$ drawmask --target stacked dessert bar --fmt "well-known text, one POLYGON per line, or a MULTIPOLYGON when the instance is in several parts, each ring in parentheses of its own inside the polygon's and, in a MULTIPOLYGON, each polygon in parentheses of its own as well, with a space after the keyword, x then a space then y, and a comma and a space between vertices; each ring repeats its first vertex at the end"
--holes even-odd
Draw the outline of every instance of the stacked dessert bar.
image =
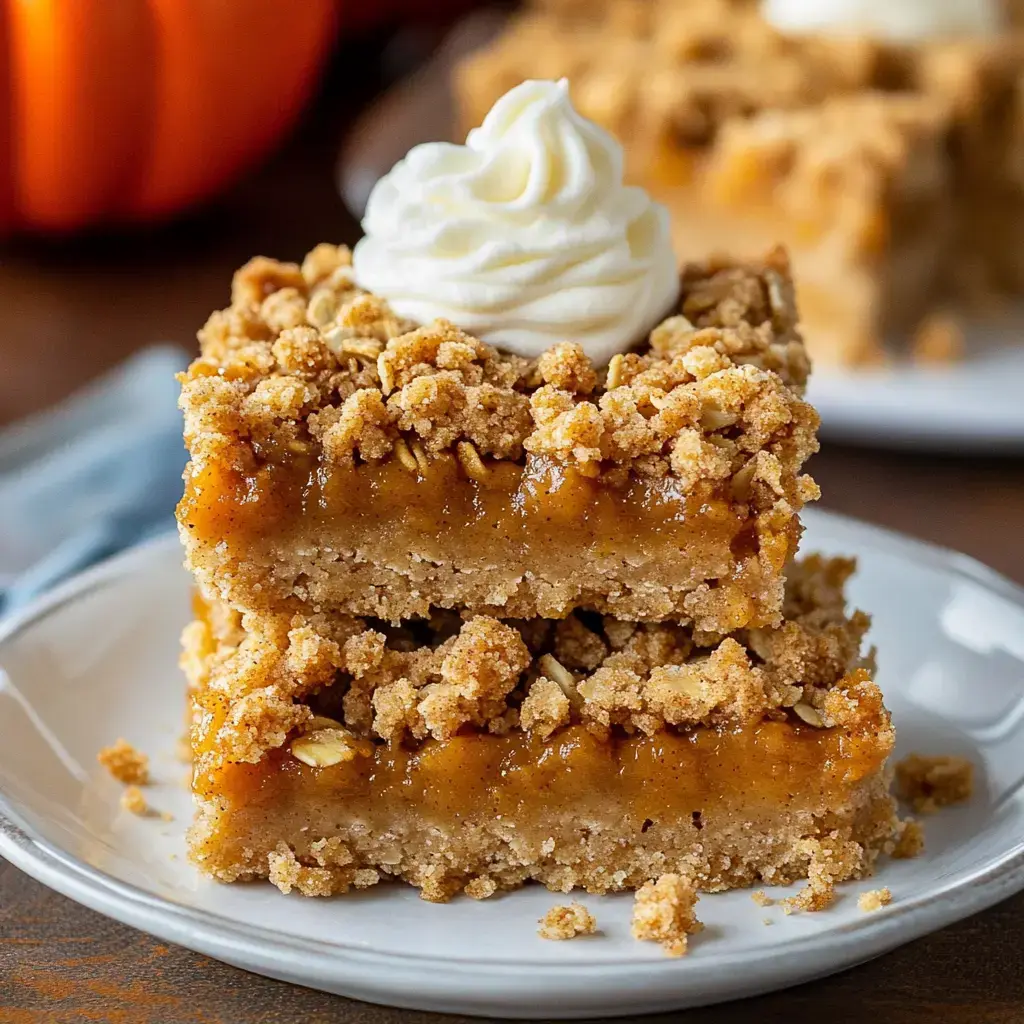
POLYGON ((622 183, 621 155, 612 139, 572 110, 564 83, 528 82, 505 96, 463 147, 433 146, 414 151, 377 187, 356 252, 321 244, 299 265, 256 258, 235 275, 230 308, 214 314, 200 333, 201 354, 181 380, 189 463, 178 522, 199 595, 185 641, 198 819, 190 837, 192 858, 220 880, 268 878, 283 889, 325 895, 400 877, 437 901, 463 890, 476 898, 535 879, 561 891, 631 889, 670 872, 708 890, 805 877, 833 880, 866 873, 897 832, 886 767, 894 732, 860 645, 868 619, 844 610, 845 560, 796 559, 802 506, 818 494, 803 465, 816 448, 817 415, 803 397, 808 368, 786 256, 776 249, 759 261, 714 260, 677 269, 663 210, 622 183))
POLYGON ((183 378, 189 465, 178 520, 200 596, 185 640, 199 817, 190 842, 196 864, 220 880, 263 878, 319 895, 398 876, 438 900, 462 889, 479 896, 535 878, 558 890, 633 888, 665 871, 682 871, 710 890, 803 877, 819 843, 856 845, 856 871, 866 871, 894 832, 885 765, 894 734, 859 647, 868 620, 844 612, 845 561, 794 560, 801 507, 817 490, 800 469, 815 447, 816 414, 802 397, 807 368, 785 259, 776 252, 761 263, 710 262, 685 269, 678 306, 643 345, 598 372, 574 344, 558 344, 533 361, 503 354, 447 323, 416 327, 352 284, 348 250, 323 245, 298 265, 256 259, 236 274, 231 308, 213 315, 201 333, 202 353, 183 378))
POLYGON ((1024 221, 1024 92, 1024 20, 1016 4, 1001 14, 997 0, 966 0, 959 4, 904 0, 881 4, 706 0, 607 0, 597 3, 533 0, 497 39, 459 66, 454 83, 460 122, 474 125, 495 99, 523 78, 569 76, 577 108, 616 134, 625 143, 629 176, 669 206, 680 246, 706 253, 721 249, 745 256, 783 242, 793 260, 803 321, 815 360, 845 364, 878 360, 883 339, 910 334, 924 359, 953 354, 957 343, 949 312, 976 311, 1024 294, 1024 261, 1018 241, 1024 221), (948 20, 959 10, 971 25, 959 27, 948 20), (802 9, 807 27, 788 23, 802 9), (861 14, 853 29, 841 21, 861 14))

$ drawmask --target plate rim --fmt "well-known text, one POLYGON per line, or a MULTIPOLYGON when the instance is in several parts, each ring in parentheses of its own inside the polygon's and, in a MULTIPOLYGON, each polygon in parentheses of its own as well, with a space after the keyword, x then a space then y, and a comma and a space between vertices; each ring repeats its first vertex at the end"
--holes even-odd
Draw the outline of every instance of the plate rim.
MULTIPOLYGON (((48 887, 99 912, 150 933, 234 963, 257 966, 266 973, 280 977, 284 952, 303 961, 306 978, 346 960, 357 966, 426 971, 441 966, 467 975, 481 969, 508 982, 525 975, 548 982, 570 970, 578 975, 600 975, 610 981, 642 974, 683 978, 703 969, 719 972, 741 964, 751 975, 771 973, 771 964, 782 954, 811 954, 801 961, 810 968, 798 981, 839 970, 983 910, 1024 888, 1024 837, 993 860, 920 895, 893 903, 880 913, 841 923, 826 933, 794 937, 764 950, 723 951, 711 961, 651 959, 591 963, 518 957, 506 960, 388 951, 350 940, 325 942, 277 932, 268 927, 234 920, 212 910, 181 905, 91 866, 37 834, 18 814, 4 793, 0 791, 0 856, 48 887), (829 955, 831 964, 823 970, 815 952, 829 955)), ((810 509, 806 521, 830 522, 861 535, 866 546, 900 555, 916 563, 970 581, 1024 610, 1024 587, 970 556, 829 510, 810 509)), ((171 530, 76 575, 0 623, 0 649, 27 628, 102 585, 114 583, 151 559, 168 556, 179 540, 171 530)), ((404 1004, 424 1007, 423 1001, 404 1004)))

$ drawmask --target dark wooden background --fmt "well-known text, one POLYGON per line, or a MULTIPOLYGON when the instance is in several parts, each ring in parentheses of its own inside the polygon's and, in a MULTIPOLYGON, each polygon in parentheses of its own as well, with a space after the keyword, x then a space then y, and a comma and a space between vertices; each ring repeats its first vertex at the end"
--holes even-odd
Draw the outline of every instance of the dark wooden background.
MULTIPOLYGON (((358 227, 345 212, 334 189, 333 164, 347 122, 381 86, 380 37, 338 53, 312 112, 279 154, 214 206, 173 227, 137 235, 97 236, 74 241, 19 243, 0 251, 0 424, 57 401, 134 350, 153 341, 172 341, 188 347, 209 311, 226 303, 231 271, 256 252, 295 260, 319 240, 355 241, 358 227)), ((74 904, 0 861, 0 1024, 107 1022, 126 1024, 224 1024, 289 1021, 388 1024, 457 1020, 357 1003, 253 976, 180 948, 171 947, 74 904)), ((768 996, 685 1014, 695 1024, 733 1024, 746 1020, 839 1023, 869 1020, 905 1024, 1016 1024, 1024 1021, 1024 893, 991 910, 839 976, 768 996)), ((1024 460, 865 450, 826 443, 811 467, 824 492, 822 505, 967 552, 1017 580, 1024 581, 1024 460)))

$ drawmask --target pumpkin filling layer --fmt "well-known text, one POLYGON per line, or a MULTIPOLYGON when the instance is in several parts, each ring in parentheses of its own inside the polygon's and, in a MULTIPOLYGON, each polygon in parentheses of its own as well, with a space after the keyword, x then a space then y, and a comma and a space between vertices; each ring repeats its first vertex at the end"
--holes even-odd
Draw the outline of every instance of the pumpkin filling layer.
MULTIPOLYGON (((577 725, 544 742, 515 732, 503 737, 469 732, 444 741, 429 740, 419 747, 357 745, 353 759, 317 768, 282 750, 253 765, 230 765, 195 782, 203 813, 192 835, 192 854, 201 867, 223 878, 269 877, 280 884, 293 868, 293 885, 316 894, 342 891, 396 875, 420 887, 427 898, 443 899, 459 890, 511 886, 533 878, 557 889, 579 886, 598 892, 633 887, 664 871, 682 871, 708 891, 757 882, 785 883, 806 873, 810 840, 836 835, 859 845, 858 872, 866 872, 893 834, 893 808, 882 769, 891 744, 869 730, 815 729, 799 723, 766 722, 737 731, 698 729, 686 735, 598 738, 577 725)), ((321 756, 333 759, 321 742, 321 756)))
POLYGON ((442 453, 409 467, 397 459, 325 470, 308 460, 266 465, 251 476, 211 467, 191 477, 178 515, 192 542, 213 547, 217 538, 224 539, 213 557, 232 561, 231 589, 247 577, 257 606, 272 607, 290 594, 315 606, 344 606, 348 613, 399 619, 427 613, 432 603, 509 616, 562 616, 580 606, 632 618, 636 612, 710 621, 721 631, 777 622, 783 566, 797 546, 800 525, 792 513, 759 518, 726 487, 704 482, 687 491, 675 477, 632 478, 617 487, 540 456, 524 463, 493 461, 476 480, 467 475, 455 455, 442 453))

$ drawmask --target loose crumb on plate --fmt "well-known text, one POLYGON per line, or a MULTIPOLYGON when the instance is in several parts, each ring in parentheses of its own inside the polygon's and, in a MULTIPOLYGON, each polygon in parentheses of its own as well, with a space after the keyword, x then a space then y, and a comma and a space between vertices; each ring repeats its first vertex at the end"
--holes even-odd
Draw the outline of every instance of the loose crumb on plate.
POLYGON ((892 895, 891 891, 887 886, 879 889, 866 891, 860 894, 858 901, 858 906, 861 911, 866 912, 870 912, 875 911, 892 902, 892 895))
POLYGON ((496 892, 498 887, 496 882, 488 876, 483 875, 470 880, 466 885, 464 889, 465 893, 474 899, 480 900, 488 898, 496 892))
POLYGON ((112 746, 101 749, 97 755, 97 759, 115 779, 127 785, 145 785, 149 783, 149 757, 135 748, 123 738, 119 738, 112 746))
POLYGON ((973 764, 965 758, 950 755, 928 756, 912 754, 896 764, 896 791, 898 796, 910 804, 915 812, 925 814, 934 812, 940 807, 966 801, 973 795, 973 764))
POLYGON ((925 318, 914 334, 912 345, 912 356, 915 361, 922 364, 945 365, 958 361, 963 357, 965 341, 963 326, 954 315, 944 312, 937 312, 925 318))
POLYGON ((925 844, 924 829, 918 821, 912 818, 907 818, 902 822, 902 826, 892 851, 892 856, 897 859, 907 859, 918 856, 924 850, 925 844))
POLYGON ((769 907, 775 905, 775 900, 767 895, 764 890, 758 890, 751 893, 751 898, 758 906, 765 907, 769 907))
POLYGON ((787 915, 798 911, 815 912, 825 909, 834 901, 836 884, 858 875, 862 871, 864 851, 860 844, 840 839, 833 833, 824 840, 808 839, 803 841, 810 856, 807 885, 795 895, 782 900, 780 904, 787 915))
POLYGON ((661 875, 655 882, 648 882, 636 892, 632 920, 632 934, 636 940, 660 942, 667 955, 677 957, 687 952, 688 936, 702 931, 703 925, 696 916, 695 907, 698 900, 697 892, 688 879, 673 873, 661 875))
POLYGON ((569 905, 557 905, 551 908, 539 922, 538 936, 550 940, 568 940, 580 935, 590 935, 596 931, 596 919, 585 907, 575 902, 569 905))
POLYGON ((770 926, 774 923, 773 919, 769 917, 762 918, 762 924, 766 926, 770 926))
POLYGON ((135 785, 126 787, 120 798, 120 807, 130 813, 142 817, 157 817, 163 821, 168 822, 173 820, 173 815, 168 812, 160 812, 151 807, 140 789, 135 785))
POLYGON ((144 816, 148 814, 150 810, 149 806, 141 790, 136 786, 128 786, 121 795, 120 801, 120 805, 125 811, 138 816, 144 816))

